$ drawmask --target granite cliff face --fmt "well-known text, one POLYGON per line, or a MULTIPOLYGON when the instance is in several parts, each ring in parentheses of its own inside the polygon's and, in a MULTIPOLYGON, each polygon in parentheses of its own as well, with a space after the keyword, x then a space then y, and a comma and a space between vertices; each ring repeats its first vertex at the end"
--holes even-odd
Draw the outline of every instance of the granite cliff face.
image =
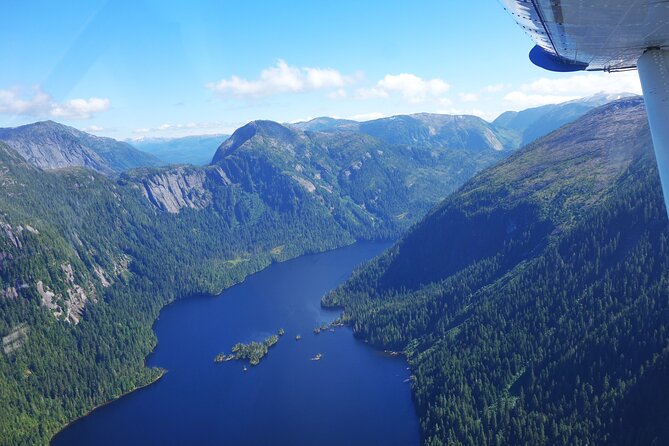
POLYGON ((86 167, 106 175, 111 175, 131 168, 145 166, 157 166, 162 163, 153 156, 140 151, 126 143, 117 141, 110 138, 98 137, 52 121, 44 121, 14 128, 0 128, 0 139, 17 152, 27 161, 31 164, 42 169, 55 169, 71 167, 86 167))
POLYGON ((134 176, 137 185, 148 200, 160 209, 172 213, 178 213, 182 208, 202 209, 210 205, 212 201, 212 186, 228 186, 232 184, 223 170, 219 167, 196 168, 189 166, 174 166, 174 167, 158 169, 153 171, 146 171, 134 176))

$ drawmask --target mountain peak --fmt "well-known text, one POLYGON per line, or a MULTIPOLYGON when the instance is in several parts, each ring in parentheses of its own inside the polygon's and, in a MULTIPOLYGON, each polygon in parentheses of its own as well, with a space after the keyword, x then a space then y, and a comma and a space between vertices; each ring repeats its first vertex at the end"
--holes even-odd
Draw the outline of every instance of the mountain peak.
POLYGON ((51 120, 46 120, 12 128, 0 128, 0 139, 17 152, 27 161, 34 166, 44 169, 56 169, 70 167, 86 167, 104 174, 108 175, 135 167, 144 166, 151 166, 161 164, 157 159, 136 149, 128 144, 110 138, 98 137, 51 120))
POLYGON ((256 120, 250 122, 236 130, 229 138, 220 145, 213 158, 212 164, 218 163, 221 159, 237 150, 241 147, 253 141, 265 147, 275 147, 290 146, 298 142, 300 134, 300 130, 294 130, 274 121, 266 120, 256 120))

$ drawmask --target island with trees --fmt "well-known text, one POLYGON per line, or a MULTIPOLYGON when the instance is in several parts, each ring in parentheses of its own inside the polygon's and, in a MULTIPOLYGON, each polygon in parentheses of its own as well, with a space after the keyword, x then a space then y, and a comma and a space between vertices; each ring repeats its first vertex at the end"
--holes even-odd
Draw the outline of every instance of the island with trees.
POLYGON ((261 342, 255 341, 246 344, 242 343, 236 343, 232 348, 232 353, 228 354, 220 353, 214 358, 214 362, 219 363, 234 360, 248 360, 251 366, 258 365, 262 359, 266 356, 270 348, 276 344, 281 336, 285 333, 283 329, 279 329, 278 334, 271 335, 261 342))

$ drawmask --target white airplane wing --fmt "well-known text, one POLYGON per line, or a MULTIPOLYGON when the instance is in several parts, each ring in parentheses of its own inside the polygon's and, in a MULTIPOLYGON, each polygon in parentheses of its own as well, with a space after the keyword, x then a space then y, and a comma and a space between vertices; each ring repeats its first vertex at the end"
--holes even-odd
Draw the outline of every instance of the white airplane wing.
POLYGON ((530 52, 530 60, 540 67, 553 71, 577 71, 581 70, 614 72, 623 70, 638 69, 641 81, 667 209, 669 214, 669 1, 665 0, 500 0, 505 8, 537 44, 530 52))

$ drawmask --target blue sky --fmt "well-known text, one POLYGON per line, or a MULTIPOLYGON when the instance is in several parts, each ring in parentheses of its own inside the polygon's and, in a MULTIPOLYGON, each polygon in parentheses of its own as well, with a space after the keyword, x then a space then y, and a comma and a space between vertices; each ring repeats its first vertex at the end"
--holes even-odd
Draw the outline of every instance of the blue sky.
POLYGON ((460 2, 454 0, 374 1, 241 1, 95 0, 62 2, 25 0, 0 2, 0 56, 0 127, 13 126, 48 118, 95 133, 120 139, 129 138, 229 132, 251 120, 264 118, 288 123, 324 115, 362 120, 402 113, 429 112, 478 115, 489 120, 505 110, 514 110, 586 96, 599 92, 640 92, 636 73, 604 74, 552 74, 533 66, 526 56, 533 43, 494 0, 460 2))

